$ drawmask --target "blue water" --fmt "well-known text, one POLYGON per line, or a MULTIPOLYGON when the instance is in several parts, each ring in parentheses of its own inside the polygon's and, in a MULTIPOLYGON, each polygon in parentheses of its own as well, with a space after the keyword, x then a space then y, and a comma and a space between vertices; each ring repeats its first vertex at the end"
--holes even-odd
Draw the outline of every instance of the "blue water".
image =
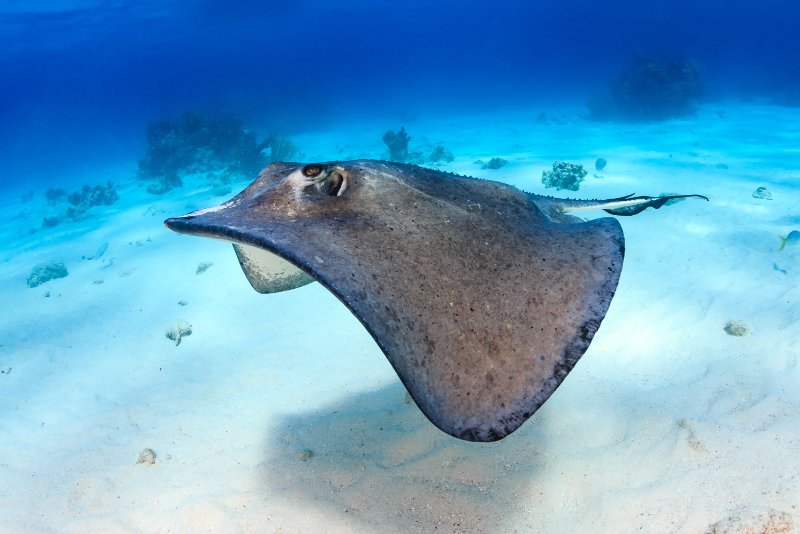
POLYGON ((699 62, 704 77, 706 97, 768 98, 800 83, 800 44, 795 35, 800 8, 789 0, 747 2, 678 0, 642 3, 565 0, 491 2, 475 0, 436 2, 414 0, 398 3, 303 0, 220 2, 195 0, 177 1, 110 2, 76 1, 1 2, 0 20, 0 185, 50 183, 74 169, 101 168, 121 160, 139 157, 144 147, 144 128, 148 121, 189 109, 238 112, 249 126, 299 133, 367 115, 389 120, 462 113, 545 102, 581 102, 616 74, 636 52, 664 51, 699 62))
POLYGON ((0 0, 0 463, 0 532, 317 532, 731 532, 746 523, 758 532, 800 524, 800 415, 798 348, 800 341, 800 242, 784 239, 800 229, 800 4, 789 0, 609 2, 583 0, 398 2, 295 0, 253 1, 0 0), (178 121, 188 109, 208 118, 234 114, 258 141, 275 132, 295 141, 300 161, 390 157, 381 136, 405 126, 418 162, 454 173, 501 181, 536 194, 597 198, 668 193, 707 195, 619 219, 625 234, 625 263, 614 300, 586 354, 551 398, 516 433, 490 445, 462 442, 435 429, 411 400, 378 346, 356 317, 319 283, 268 296, 252 291, 228 243, 179 235, 164 228, 163 220, 222 203, 243 188, 256 174, 185 168, 184 185, 152 195, 158 176, 136 177, 148 149, 147 126, 162 118, 178 121), (587 171, 579 191, 546 189, 540 177, 558 160, 569 160, 587 171), (630 74, 636 58, 671 58, 655 70, 675 67, 662 84, 646 85, 630 74), (64 273, 38 285, 30 283, 41 266, 64 273), (179 347, 166 332, 191 324, 179 347), (450 162, 425 159, 439 147, 454 156, 450 162), (156 464, 137 464, 141 451, 157 451, 156 464), (674 103, 675 80, 688 99, 674 103), (610 106, 605 98, 615 90, 624 98, 610 106), (67 200, 85 191, 93 202, 67 200), (485 165, 496 157, 506 162, 495 169, 485 165))

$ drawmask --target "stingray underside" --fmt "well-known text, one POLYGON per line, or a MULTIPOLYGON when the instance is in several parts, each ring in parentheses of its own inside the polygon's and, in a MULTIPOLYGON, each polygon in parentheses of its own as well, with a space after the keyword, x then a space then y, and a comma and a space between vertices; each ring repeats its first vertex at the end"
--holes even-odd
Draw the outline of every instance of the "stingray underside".
POLYGON ((608 218, 564 224, 550 222, 525 195, 505 185, 468 179, 451 190, 438 194, 441 185, 391 167, 391 172, 352 168, 349 196, 319 198, 286 211, 274 197, 281 188, 266 192, 246 191, 219 209, 166 221, 169 227, 179 232, 222 238, 237 243, 237 254, 250 282, 258 291, 267 292, 301 286, 313 277, 334 293, 367 328, 424 414, 438 427, 452 436, 473 441, 495 441, 513 432, 545 402, 583 355, 607 310, 619 279, 624 253, 624 240, 618 221, 608 218), (259 273, 260 265, 274 253, 285 261, 280 282, 272 283, 269 270, 259 273))

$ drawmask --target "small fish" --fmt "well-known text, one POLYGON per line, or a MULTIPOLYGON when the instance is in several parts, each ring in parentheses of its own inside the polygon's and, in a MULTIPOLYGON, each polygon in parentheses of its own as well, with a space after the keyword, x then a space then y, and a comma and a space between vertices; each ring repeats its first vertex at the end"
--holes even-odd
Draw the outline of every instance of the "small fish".
POLYGON ((783 250, 786 245, 788 244, 792 245, 800 242, 800 231, 796 230, 792 230, 786 237, 778 236, 781 240, 781 245, 779 250, 783 250))
POLYGON ((784 274, 788 274, 788 271, 778 266, 777 263, 773 262, 773 270, 780 272, 784 274))

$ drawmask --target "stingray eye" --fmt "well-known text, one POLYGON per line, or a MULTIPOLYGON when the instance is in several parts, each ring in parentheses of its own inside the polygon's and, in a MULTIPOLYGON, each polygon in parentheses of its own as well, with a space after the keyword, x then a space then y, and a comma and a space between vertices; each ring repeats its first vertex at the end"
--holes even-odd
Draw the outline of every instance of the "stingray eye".
POLYGON ((317 189, 322 193, 332 196, 340 196, 346 188, 345 176, 338 170, 334 170, 317 183, 317 189))
POLYGON ((320 174, 323 170, 323 165, 314 163, 316 164, 309 164, 303 167, 302 174, 308 177, 315 177, 320 174))

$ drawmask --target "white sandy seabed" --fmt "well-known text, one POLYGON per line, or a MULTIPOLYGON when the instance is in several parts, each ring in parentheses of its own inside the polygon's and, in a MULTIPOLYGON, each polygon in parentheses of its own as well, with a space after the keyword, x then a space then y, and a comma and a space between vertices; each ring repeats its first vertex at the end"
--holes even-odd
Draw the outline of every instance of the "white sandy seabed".
MULTIPOLYGON (((548 111, 549 120, 536 122, 537 112, 406 123, 415 150, 428 150, 440 141, 457 156, 447 170, 506 182, 542 194, 541 173, 556 159, 579 162, 592 170, 597 156, 609 160, 602 174, 590 173, 576 196, 603 199, 627 194, 702 193, 712 201, 690 200, 622 220, 628 252, 616 297, 588 352, 554 395, 521 429, 501 442, 474 445, 437 431, 405 397, 404 390, 372 339, 340 302, 318 284, 267 297, 251 290, 228 244, 173 234, 162 226, 163 219, 225 200, 191 185, 162 197, 148 196, 130 174, 115 177, 122 198, 114 206, 93 208, 88 219, 34 232, 48 209, 40 194, 27 204, 6 196, 0 267, 0 532, 705 532, 789 532, 800 526, 800 245, 780 251, 778 235, 800 228, 800 110, 751 104, 723 103, 703 107, 696 118, 648 125, 608 125, 583 121, 577 108, 548 111), (25 279, 37 263, 63 259, 70 275, 31 289, 25 279), (178 347, 164 336, 167 328, 181 318, 193 327, 178 347), (736 338, 722 330, 728 320, 743 320, 751 334, 736 338), (510 161, 502 170, 482 170, 473 161, 499 156, 510 161), (156 452, 155 464, 136 462, 146 447, 156 452), (101 259, 82 261, 106 241, 110 245, 101 259), (759 185, 770 189, 772 201, 751 196, 759 185), (204 273, 194 274, 202 262, 212 264, 204 273)), ((297 138, 307 161, 384 156, 381 138, 385 123, 297 138)), ((109 176, 86 176, 75 180, 100 183, 109 176)))

